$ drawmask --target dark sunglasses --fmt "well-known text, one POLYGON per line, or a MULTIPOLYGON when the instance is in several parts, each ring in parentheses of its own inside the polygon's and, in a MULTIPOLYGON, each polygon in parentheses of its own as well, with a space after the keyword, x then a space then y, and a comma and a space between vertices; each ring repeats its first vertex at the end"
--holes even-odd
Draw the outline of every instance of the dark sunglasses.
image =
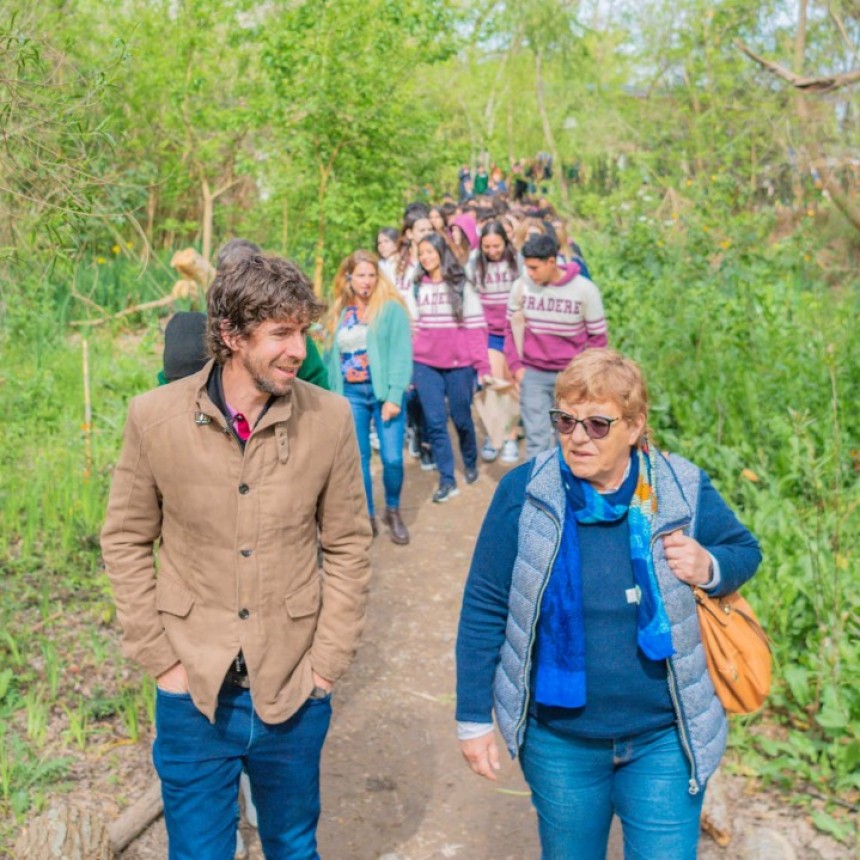
POLYGON ((593 416, 583 419, 579 419, 559 409, 552 409, 549 413, 552 424, 555 430, 562 435, 572 434, 578 424, 582 425, 588 437, 593 440, 605 438, 610 431, 611 425, 620 419, 601 416, 593 416))

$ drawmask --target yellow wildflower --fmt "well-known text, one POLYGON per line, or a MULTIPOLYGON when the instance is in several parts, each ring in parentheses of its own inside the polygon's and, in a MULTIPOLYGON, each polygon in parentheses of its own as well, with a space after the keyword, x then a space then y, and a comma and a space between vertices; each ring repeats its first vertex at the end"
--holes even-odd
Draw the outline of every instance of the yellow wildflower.
POLYGON ((118 255, 120 253, 121 249, 119 245, 118 244, 114 244, 111 249, 111 251, 114 255, 118 255))
POLYGON ((731 246, 731 241, 727 239, 724 240, 720 242, 720 247, 724 249, 724 250, 728 250, 731 246))
POLYGON ((124 244, 126 244, 126 248, 130 250, 133 249, 133 243, 130 241, 128 241, 124 244))
POLYGON ((100 256, 96 258, 96 261, 98 265, 103 265, 106 263, 106 259, 104 257, 100 256))

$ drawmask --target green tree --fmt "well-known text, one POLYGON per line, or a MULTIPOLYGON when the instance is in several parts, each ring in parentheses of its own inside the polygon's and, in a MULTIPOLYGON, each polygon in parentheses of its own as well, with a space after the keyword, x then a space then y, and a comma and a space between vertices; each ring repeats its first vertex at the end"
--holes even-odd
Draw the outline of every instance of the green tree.
POLYGON ((451 53, 454 41, 450 34, 451 15, 445 2, 391 2, 387 0, 318 0, 286 4, 265 22, 263 63, 279 101, 271 122, 274 140, 282 143, 298 199, 311 203, 315 221, 314 258, 314 285, 321 291, 329 227, 338 239, 362 235, 367 242, 369 223, 400 206, 397 189, 410 185, 433 133, 433 110, 415 91, 418 80, 431 81, 430 67, 451 53))

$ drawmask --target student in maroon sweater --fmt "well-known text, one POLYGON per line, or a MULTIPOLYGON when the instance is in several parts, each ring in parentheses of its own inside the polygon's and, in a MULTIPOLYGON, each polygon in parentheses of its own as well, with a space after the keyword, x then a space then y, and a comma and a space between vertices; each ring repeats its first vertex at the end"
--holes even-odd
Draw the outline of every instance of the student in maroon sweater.
POLYGON ((477 447, 471 407, 476 371, 482 378, 490 373, 487 351, 487 328, 478 298, 464 271, 442 238, 433 232, 420 241, 418 248, 418 261, 413 290, 405 295, 414 321, 414 382, 425 418, 433 456, 440 474, 439 487, 433 497, 434 502, 442 503, 459 493, 454 476, 453 451, 447 428, 449 414, 457 430, 467 483, 477 480, 477 447))
POLYGON ((597 287, 581 274, 578 263, 557 264, 558 246, 556 240, 547 235, 534 235, 522 247, 525 271, 513 286, 508 304, 505 343, 505 357, 520 389, 521 415, 526 436, 526 457, 530 458, 553 447, 554 441, 549 412, 554 406, 554 389, 556 377, 574 357, 588 348, 607 346, 607 331, 601 297, 597 287), (514 336, 513 321, 521 314, 525 325, 520 344, 514 336))

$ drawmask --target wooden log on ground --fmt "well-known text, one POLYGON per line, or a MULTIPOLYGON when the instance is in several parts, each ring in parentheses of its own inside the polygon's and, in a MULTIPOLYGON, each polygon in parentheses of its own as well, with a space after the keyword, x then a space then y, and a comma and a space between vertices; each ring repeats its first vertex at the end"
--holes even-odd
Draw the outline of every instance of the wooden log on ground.
POLYGON ((157 778, 141 797, 130 806, 114 821, 108 822, 95 810, 73 803, 57 803, 33 820, 21 834, 16 844, 14 856, 31 860, 112 860, 143 832, 162 812, 161 786, 157 778))

